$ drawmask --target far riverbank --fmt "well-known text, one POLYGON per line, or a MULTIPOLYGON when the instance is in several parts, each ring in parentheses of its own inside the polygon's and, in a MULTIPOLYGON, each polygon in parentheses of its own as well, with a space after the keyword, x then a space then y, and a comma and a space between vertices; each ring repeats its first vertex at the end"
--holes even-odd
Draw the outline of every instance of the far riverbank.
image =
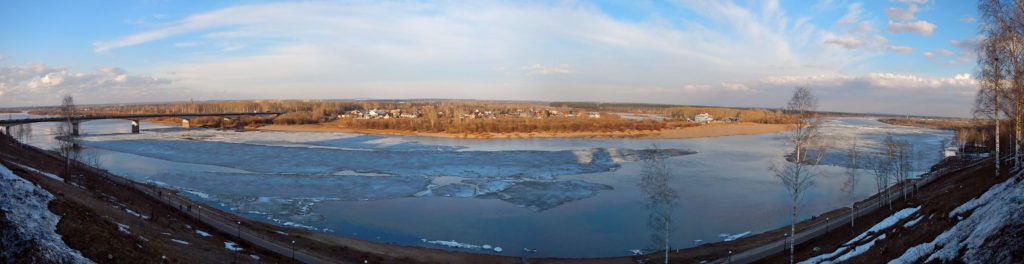
POLYGON ((684 128, 644 131, 588 132, 542 132, 520 133, 455 133, 421 132, 387 129, 358 129, 338 126, 332 123, 297 125, 270 125, 262 126, 256 129, 262 131, 302 132, 331 132, 388 135, 457 138, 487 139, 494 138, 633 138, 656 139, 676 139, 699 138, 777 133, 791 130, 793 125, 781 124, 742 123, 718 123, 684 128))

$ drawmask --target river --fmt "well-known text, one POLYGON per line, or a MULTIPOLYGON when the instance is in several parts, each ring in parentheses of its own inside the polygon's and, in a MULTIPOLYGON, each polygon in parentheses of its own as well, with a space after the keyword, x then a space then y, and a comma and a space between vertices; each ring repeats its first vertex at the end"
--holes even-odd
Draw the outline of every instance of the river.
MULTIPOLYGON (((650 247, 646 210, 638 186, 640 170, 637 154, 653 147, 672 151, 666 161, 673 175, 669 185, 681 194, 670 239, 673 249, 720 241, 722 234, 764 231, 789 224, 789 198, 782 184, 767 170, 772 163, 782 162, 787 133, 672 140, 624 139, 469 139, 290 132, 240 132, 199 129, 185 130, 162 124, 142 123, 142 134, 131 134, 128 120, 101 120, 82 123, 84 156, 116 174, 177 189, 198 201, 260 221, 382 242, 519 256, 524 248, 537 249, 533 256, 576 257, 628 256, 630 250, 650 247), (464 248, 449 248, 439 241, 458 241, 464 248), (502 252, 473 246, 503 247, 502 252)), ((823 130, 833 139, 829 165, 816 166, 822 172, 802 200, 800 219, 849 204, 851 200, 869 196, 876 189, 873 175, 860 169, 853 193, 843 186, 847 179, 842 152, 854 135, 866 153, 873 151, 887 134, 914 145, 915 166, 920 174, 941 158, 941 145, 952 138, 952 132, 887 125, 870 118, 827 118, 823 130)), ((53 145, 53 124, 33 124, 31 137, 24 141, 46 149, 53 145)), ((25 118, 25 114, 6 115, 2 118, 25 118)))

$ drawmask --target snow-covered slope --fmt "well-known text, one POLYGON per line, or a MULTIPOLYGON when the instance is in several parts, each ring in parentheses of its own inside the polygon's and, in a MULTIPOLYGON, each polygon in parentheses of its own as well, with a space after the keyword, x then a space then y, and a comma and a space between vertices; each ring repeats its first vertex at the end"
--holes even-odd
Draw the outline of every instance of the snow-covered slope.
POLYGON ((863 233, 844 244, 833 252, 820 255, 810 259, 800 262, 800 264, 835 263, 839 263, 845 261, 862 254, 870 249, 878 241, 886 239, 886 235, 883 231, 895 225, 901 221, 915 214, 921 207, 919 206, 914 208, 905 208, 884 219, 863 233))
POLYGON ((4 214, 0 219, 0 259, 7 260, 19 259, 34 263, 92 263, 77 251, 65 245, 55 230, 59 217, 48 210, 47 204, 54 198, 51 194, 14 174, 7 168, 0 164, 0 210, 4 214))
POLYGON ((969 201, 952 211, 949 216, 961 219, 957 224, 940 234, 931 242, 918 245, 907 250, 902 256, 889 262, 891 264, 929 262, 936 261, 943 262, 958 259, 966 263, 1021 263, 1024 259, 1011 253, 1024 247, 1024 236, 1020 235, 1024 225, 1024 182, 1011 178, 1005 182, 994 186, 980 197, 969 201))

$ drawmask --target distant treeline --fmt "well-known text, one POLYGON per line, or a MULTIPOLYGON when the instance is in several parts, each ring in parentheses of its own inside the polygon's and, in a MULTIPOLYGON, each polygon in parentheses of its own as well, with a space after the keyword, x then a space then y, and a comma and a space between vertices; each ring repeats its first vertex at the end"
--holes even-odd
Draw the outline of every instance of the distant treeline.
POLYGON ((365 129, 388 129, 419 132, 469 133, 520 133, 543 132, 608 132, 629 131, 660 130, 666 128, 666 123, 652 120, 630 120, 622 119, 616 116, 602 116, 601 118, 543 119, 504 117, 491 119, 487 118, 475 119, 443 118, 389 119, 344 119, 338 120, 340 126, 365 129))
POLYGON ((704 106, 686 106, 662 104, 620 103, 571 102, 553 102, 548 105, 555 107, 567 107, 583 109, 594 111, 621 112, 634 112, 654 114, 659 114, 671 119, 682 120, 691 119, 698 114, 707 113, 717 120, 733 118, 739 121, 746 122, 777 124, 788 124, 797 122, 799 119, 784 113, 780 110, 774 110, 754 108, 739 108, 704 106))
MULTIPOLYGON (((126 114, 164 114, 258 112, 283 112, 279 117, 243 117, 239 120, 227 120, 217 117, 204 117, 191 119, 192 126, 220 127, 241 125, 256 126, 271 124, 295 125, 334 122, 341 126, 360 129, 390 129, 412 131, 456 133, 497 133, 562 132, 597 132, 659 130, 668 127, 684 127, 694 125, 684 121, 700 113, 709 113, 717 120, 735 117, 744 122, 773 123, 792 123, 798 119, 777 111, 761 109, 739 109, 719 107, 705 107, 633 104, 573 103, 549 103, 484 101, 426 100, 403 101, 397 100, 370 101, 290 100, 257 100, 251 101, 182 102, 172 103, 116 105, 91 105, 78 107, 78 113, 87 115, 126 114), (401 111, 403 118, 360 119, 357 113, 364 113, 373 110, 401 111), (627 120, 614 114, 622 112, 658 114, 670 118, 664 121, 654 120, 627 120), (593 118, 588 112, 600 112, 600 118, 593 118)), ((54 107, 34 109, 31 114, 60 115, 60 109, 54 107)), ((169 123, 181 121, 176 118, 159 118, 150 120, 169 123)))

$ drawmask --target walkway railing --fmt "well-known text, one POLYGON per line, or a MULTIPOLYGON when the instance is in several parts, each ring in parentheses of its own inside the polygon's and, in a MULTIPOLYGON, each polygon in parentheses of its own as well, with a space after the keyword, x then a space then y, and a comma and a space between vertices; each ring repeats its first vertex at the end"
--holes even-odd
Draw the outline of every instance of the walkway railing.
MULTIPOLYGON (((147 183, 142 183, 123 177, 108 172, 74 160, 76 166, 93 173, 114 184, 129 187, 142 193, 151 198, 179 211, 188 216, 208 225, 225 234, 234 234, 236 240, 241 240, 273 252, 285 257, 290 257, 299 262, 320 264, 325 263, 343 263, 337 260, 311 252, 296 248, 294 242, 288 243, 268 237, 263 233, 242 225, 240 217, 229 214, 204 206, 205 204, 195 202, 175 194, 166 189, 147 183)), ((38 152, 59 160, 63 157, 26 144, 18 142, 22 148, 38 152)), ((12 159, 10 155, 2 155, 12 159)))
MULTIPOLYGON (((845 212, 838 216, 812 225, 797 233, 792 238, 784 237, 776 241, 712 261, 711 263, 752 263, 774 255, 787 250, 790 242, 798 245, 826 234, 833 228, 848 224, 852 221, 850 212, 845 212)), ((990 158, 983 158, 967 165, 954 168, 944 168, 923 174, 917 178, 906 180, 912 184, 903 184, 887 189, 885 193, 880 193, 872 198, 858 203, 854 213, 855 217, 872 213, 876 210, 885 206, 901 198, 899 194, 905 192, 913 192, 944 175, 957 172, 983 164, 987 162, 992 162, 990 158)))

